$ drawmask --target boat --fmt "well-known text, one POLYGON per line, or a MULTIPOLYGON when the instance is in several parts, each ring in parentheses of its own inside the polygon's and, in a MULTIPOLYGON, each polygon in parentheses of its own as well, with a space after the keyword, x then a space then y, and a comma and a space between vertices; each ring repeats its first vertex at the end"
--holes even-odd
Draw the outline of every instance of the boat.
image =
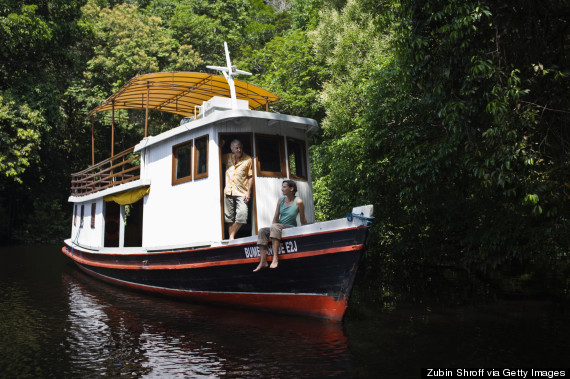
MULTIPOLYGON (((269 112, 269 105, 279 99, 276 95, 257 86, 233 78, 239 74, 249 74, 232 66, 226 44, 226 67, 207 66, 220 71, 225 75, 191 72, 168 72, 144 74, 132 78, 118 91, 89 113, 91 119, 102 112, 111 113, 111 156, 96 164, 94 160, 94 124, 92 120, 92 165, 72 175, 69 201, 73 206, 70 238, 65 240, 61 251, 86 273, 107 282, 132 289, 191 301, 311 316, 340 321, 345 312, 372 219, 373 206, 355 206, 345 218, 315 222, 308 149, 309 138, 319 129, 314 119, 269 112), (223 216, 224 169, 221 156, 230 151, 230 140, 241 140, 245 152, 254 159, 254 182, 247 221, 233 240, 229 239, 223 216), (284 229, 279 258, 279 268, 252 272, 260 260, 256 234, 260 228, 271 224, 282 181, 293 179, 305 204, 306 225, 284 229), (144 112, 144 137, 137 145, 114 154, 115 111, 124 109, 144 112), (156 135, 148 135, 149 112, 166 112, 179 119, 172 128, 156 135)), ((268 261, 272 255, 271 243, 268 248, 268 261)))

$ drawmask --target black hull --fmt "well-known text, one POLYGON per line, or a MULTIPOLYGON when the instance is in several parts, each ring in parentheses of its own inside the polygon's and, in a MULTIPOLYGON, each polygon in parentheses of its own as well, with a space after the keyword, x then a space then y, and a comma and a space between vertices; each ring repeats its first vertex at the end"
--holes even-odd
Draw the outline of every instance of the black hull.
POLYGON ((340 321, 345 311, 361 254, 364 249, 367 230, 366 226, 284 238, 278 269, 264 269, 256 273, 252 272, 260 259, 255 244, 236 244, 192 250, 153 252, 141 254, 131 254, 92 252, 69 246, 63 247, 63 252, 76 262, 85 272, 109 282, 148 292, 194 300, 322 317, 340 321))

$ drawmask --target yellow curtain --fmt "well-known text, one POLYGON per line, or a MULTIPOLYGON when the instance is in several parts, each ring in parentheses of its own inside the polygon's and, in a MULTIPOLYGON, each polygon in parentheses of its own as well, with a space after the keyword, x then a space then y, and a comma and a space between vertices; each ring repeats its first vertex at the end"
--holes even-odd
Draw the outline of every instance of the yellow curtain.
POLYGON ((108 202, 113 201, 120 205, 132 204, 136 202, 142 198, 150 192, 150 186, 143 187, 124 192, 106 196, 105 195, 104 200, 108 202))

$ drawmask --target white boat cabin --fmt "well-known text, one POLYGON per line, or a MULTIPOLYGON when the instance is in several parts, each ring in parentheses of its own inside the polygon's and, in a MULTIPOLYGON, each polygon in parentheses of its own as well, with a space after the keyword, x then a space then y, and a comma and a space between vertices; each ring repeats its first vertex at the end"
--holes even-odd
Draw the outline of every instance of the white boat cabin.
POLYGON ((308 160, 308 137, 317 130, 317 122, 311 119, 253 110, 257 106, 266 106, 277 99, 275 95, 244 82, 236 81, 236 98, 231 99, 231 89, 224 77, 194 73, 161 73, 144 75, 134 79, 93 112, 121 109, 139 108, 149 110, 165 111, 182 115, 180 125, 159 135, 145 137, 137 145, 89 168, 73 175, 70 202, 74 204, 71 240, 76 245, 92 250, 113 249, 126 253, 131 252, 185 249, 255 240, 258 229, 270 225, 281 193, 281 184, 284 179, 296 180, 299 195, 306 204, 306 217, 309 222, 315 222, 310 167, 308 160), (254 180, 247 224, 242 227, 234 242, 227 242, 228 232, 223 217, 223 194, 225 171, 221 157, 230 151, 230 142, 236 138, 242 142, 245 153, 251 156, 254 162, 254 180))

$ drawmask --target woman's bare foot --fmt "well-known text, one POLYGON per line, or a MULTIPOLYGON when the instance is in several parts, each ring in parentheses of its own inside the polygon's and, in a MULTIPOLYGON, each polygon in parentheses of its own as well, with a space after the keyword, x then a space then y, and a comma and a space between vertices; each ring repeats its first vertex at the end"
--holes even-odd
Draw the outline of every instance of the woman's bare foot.
POLYGON ((267 262, 260 262, 256 269, 253 270, 253 272, 257 272, 264 268, 267 268, 268 265, 267 262))
POLYGON ((274 269, 278 267, 278 260, 277 258, 273 258, 272 262, 270 266, 271 269, 274 269))

